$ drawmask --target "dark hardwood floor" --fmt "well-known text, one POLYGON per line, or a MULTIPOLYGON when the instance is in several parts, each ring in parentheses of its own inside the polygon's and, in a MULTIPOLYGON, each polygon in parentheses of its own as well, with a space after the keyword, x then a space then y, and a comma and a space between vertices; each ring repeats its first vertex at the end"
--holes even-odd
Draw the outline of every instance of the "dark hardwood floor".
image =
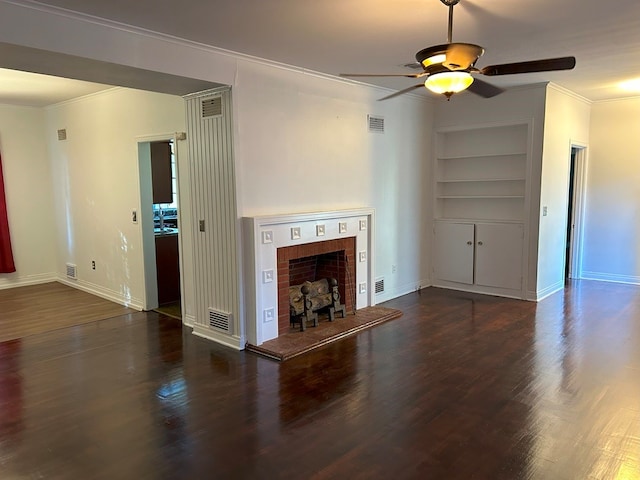
POLYGON ((154 312, 140 312, 0 343, 0 478, 5 479, 412 479, 640 479, 640 287, 581 281, 537 304, 430 288, 383 304, 404 311, 403 317, 281 363, 247 352, 236 352, 191 335, 178 321, 154 312))

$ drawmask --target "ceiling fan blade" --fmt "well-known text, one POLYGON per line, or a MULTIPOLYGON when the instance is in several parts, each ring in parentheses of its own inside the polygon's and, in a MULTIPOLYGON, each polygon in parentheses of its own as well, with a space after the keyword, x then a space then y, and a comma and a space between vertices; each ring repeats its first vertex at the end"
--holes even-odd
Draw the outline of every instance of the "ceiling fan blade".
POLYGON ((477 45, 466 43, 452 43, 447 47, 446 54, 446 60, 442 63, 450 70, 465 70, 472 66, 484 52, 483 48, 477 45))
POLYGON ((414 90, 421 87, 425 87, 423 83, 419 83, 419 84, 397 91, 389 95, 382 98, 378 99, 378 101, 381 101, 396 97, 414 90))
POLYGON ((473 83, 466 89, 471 92, 484 98, 490 98, 495 96, 503 92, 504 90, 500 88, 476 78, 475 77, 473 83))
POLYGON ((399 77, 414 78, 418 78, 427 75, 427 72, 419 72, 421 73, 416 73, 410 74, 412 73, 400 74, 380 74, 358 73, 340 73, 339 76, 342 77, 399 77))
POLYGON ((574 68, 576 63, 575 57, 572 56, 568 57, 564 57, 531 61, 521 62, 488 66, 481 69, 480 73, 490 76, 540 72, 562 70, 569 70, 574 68))

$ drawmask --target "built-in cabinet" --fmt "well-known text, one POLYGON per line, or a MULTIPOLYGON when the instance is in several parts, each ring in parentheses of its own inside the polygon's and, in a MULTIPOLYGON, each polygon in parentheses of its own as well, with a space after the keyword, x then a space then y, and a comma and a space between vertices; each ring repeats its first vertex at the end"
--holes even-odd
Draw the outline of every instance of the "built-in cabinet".
POLYGON ((169 204, 173 203, 172 172, 171 158, 172 160, 171 143, 168 141, 162 141, 158 142, 151 142, 150 146, 151 156, 152 185, 153 197, 153 204, 169 204))
POLYGON ((524 297, 523 270, 525 224, 529 140, 529 123, 483 126, 440 130, 436 134, 436 152, 434 170, 434 285, 507 296, 524 297))
POLYGON ((178 234, 159 234, 155 236, 156 258, 157 285, 158 293, 158 303, 160 306, 172 304, 180 301, 180 274, 179 259, 178 234))
POLYGON ((522 267, 523 225, 518 223, 462 223, 437 221, 435 225, 435 249, 437 253, 434 262, 435 277, 441 281, 451 282, 463 285, 518 290, 522 289, 522 267))

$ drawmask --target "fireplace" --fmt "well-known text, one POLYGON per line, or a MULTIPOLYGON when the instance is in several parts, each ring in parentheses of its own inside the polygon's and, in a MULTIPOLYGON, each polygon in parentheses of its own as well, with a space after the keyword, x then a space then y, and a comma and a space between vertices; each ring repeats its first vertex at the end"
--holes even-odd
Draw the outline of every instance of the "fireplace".
POLYGON ((355 286, 355 251, 356 237, 348 237, 339 239, 316 242, 295 246, 277 248, 278 309, 278 333, 280 334, 290 331, 289 304, 289 286, 324 278, 335 278, 338 282, 339 290, 342 301, 346 306, 347 313, 354 312, 355 286))
POLYGON ((244 332, 247 343, 257 346, 282 334, 290 331, 288 287, 292 273, 294 282, 309 280, 313 270, 316 277, 335 277, 341 286, 340 292, 341 300, 347 307, 347 313, 375 304, 373 286, 374 210, 362 208, 358 209, 310 213, 249 217, 243 218, 245 272, 244 305, 244 332))

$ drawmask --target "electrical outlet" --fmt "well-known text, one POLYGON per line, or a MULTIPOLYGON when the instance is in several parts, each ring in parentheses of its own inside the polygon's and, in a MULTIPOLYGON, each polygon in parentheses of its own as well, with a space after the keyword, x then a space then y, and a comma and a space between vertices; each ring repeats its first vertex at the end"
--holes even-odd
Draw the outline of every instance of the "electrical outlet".
POLYGON ((92 270, 96 270, 96 264, 95 260, 92 260, 91 262, 91 266, 92 270))
POLYGON ((543 206, 542 213, 543 216, 547 216, 548 212, 548 210, 547 206, 543 206))
POLYGON ((397 271, 397 264, 396 266, 395 264, 391 266, 391 271, 392 273, 396 273, 397 271))
POLYGON ((132 211, 131 217, 132 219, 132 223, 137 223, 137 212, 134 208, 132 211))

